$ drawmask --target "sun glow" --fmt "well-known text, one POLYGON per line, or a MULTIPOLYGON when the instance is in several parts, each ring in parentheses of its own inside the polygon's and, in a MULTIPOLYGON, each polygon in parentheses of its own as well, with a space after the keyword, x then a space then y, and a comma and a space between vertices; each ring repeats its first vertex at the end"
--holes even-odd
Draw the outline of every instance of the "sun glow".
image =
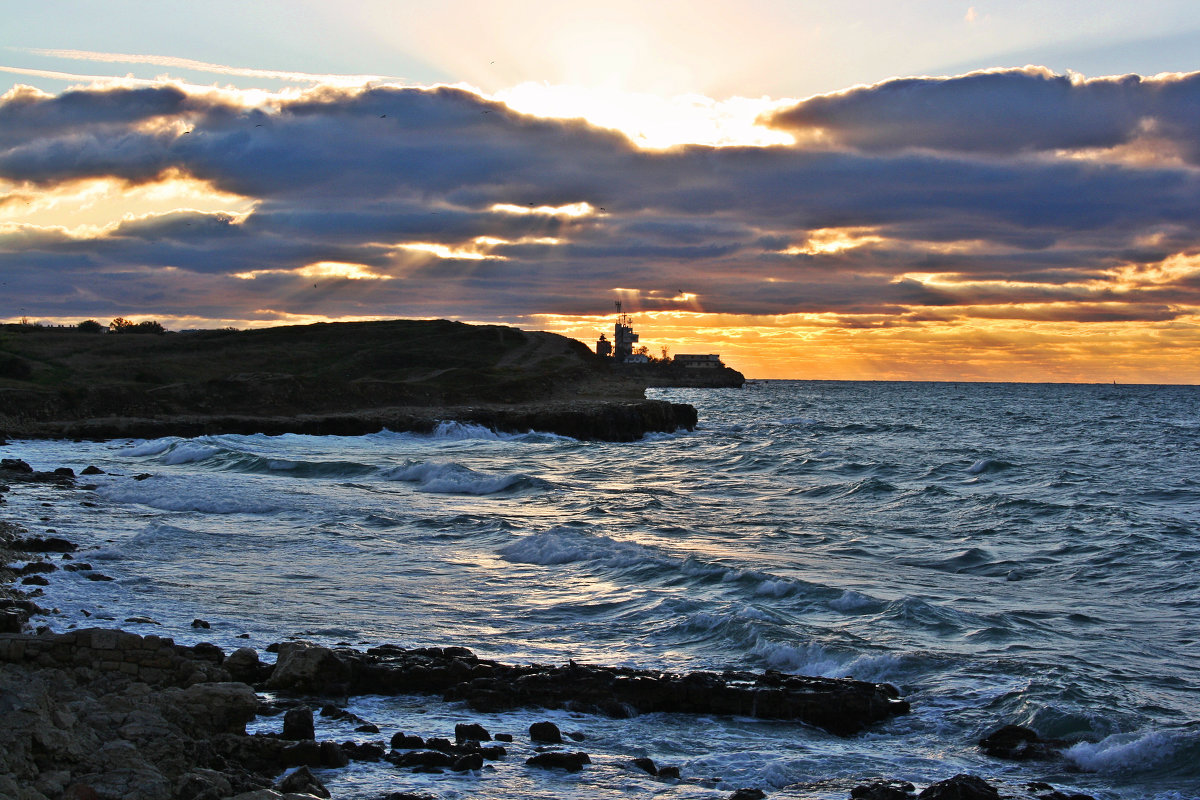
POLYGON ((733 97, 720 101, 700 94, 684 94, 667 97, 652 94, 597 87, 588 87, 526 82, 491 95, 518 112, 547 118, 564 119, 583 119, 594 125, 619 131, 640 147, 648 149, 662 149, 689 144, 717 146, 766 146, 795 144, 795 138, 789 133, 760 125, 757 121, 772 112, 794 104, 796 100, 784 99, 733 97))
POLYGON ((236 273, 234 277, 244 280, 255 280, 261 277, 281 275, 302 277, 308 279, 378 280, 391 280, 392 276, 375 272, 367 265, 355 263, 328 261, 320 261, 293 270, 285 269, 267 269, 236 273))
POLYGON ((175 212, 226 213, 240 221, 253 211, 259 202, 251 198, 221 191, 208 182, 175 171, 158 181, 134 185, 111 178, 92 178, 48 186, 0 181, 0 221, 40 227, 62 229, 72 236, 90 238, 110 232, 122 222, 175 212))

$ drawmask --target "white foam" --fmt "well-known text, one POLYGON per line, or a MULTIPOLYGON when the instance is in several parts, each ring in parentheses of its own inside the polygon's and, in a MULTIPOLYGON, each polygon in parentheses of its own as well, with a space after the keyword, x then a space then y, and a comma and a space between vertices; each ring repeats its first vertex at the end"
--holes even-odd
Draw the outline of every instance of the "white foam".
POLYGON ((428 462, 415 462, 402 467, 397 467, 383 471, 380 475, 386 480, 417 483, 419 492, 481 495, 492 494, 504 490, 529 477, 522 474, 486 475, 454 463, 428 462))
POLYGON ((169 465, 176 465, 201 461, 209 458, 221 452, 220 448, 196 442, 183 442, 171 448, 163 457, 162 461, 169 465))
POLYGON ((434 438, 455 440, 478 439, 499 440, 505 436, 481 425, 450 421, 439 423, 430 436, 434 438))
POLYGON ((257 498, 218 493, 210 486, 193 481, 183 482, 154 477, 132 484, 108 484, 99 490, 100 495, 108 501, 121 504, 139 504, 169 511, 191 511, 218 514, 269 514, 279 510, 280 506, 257 498))
POLYGON ((841 596, 830 601, 828 605, 835 610, 845 612, 852 612, 871 607, 877 602, 871 598, 858 592, 850 590, 844 590, 841 596))
POLYGON ((1099 742, 1080 742, 1064 751, 1064 756, 1082 770, 1093 772, 1122 772, 1146 769, 1170 758, 1178 746, 1175 738, 1161 730, 1138 735, 1125 733, 1109 736, 1099 742))
POLYGON ((140 440, 132 445, 124 454, 134 456, 152 456, 161 454, 166 451, 173 445, 181 440, 174 437, 166 437, 152 440, 140 440))
POLYGON ((618 541, 605 536, 591 536, 560 528, 556 528, 545 532, 523 537, 501 549, 499 553, 505 560, 515 563, 551 565, 590 561, 600 562, 613 566, 626 566, 642 562, 661 560, 641 545, 618 541))

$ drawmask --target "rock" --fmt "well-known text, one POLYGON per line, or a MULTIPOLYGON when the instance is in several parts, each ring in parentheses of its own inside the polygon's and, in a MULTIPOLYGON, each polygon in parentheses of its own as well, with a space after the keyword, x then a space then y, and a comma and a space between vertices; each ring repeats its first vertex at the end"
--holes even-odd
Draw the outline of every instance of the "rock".
POLYGON ((18 574, 23 575, 28 575, 38 573, 50 573, 57 571, 58 567, 53 563, 45 561, 35 561, 27 563, 18 570, 18 574))
POLYGON ((1093 796, 1078 793, 1068 794, 1056 789, 1052 785, 1042 782, 1034 782, 1026 785, 1025 788, 1031 792, 1037 800, 1097 800, 1093 796))
POLYGON ((469 740, 476 741, 491 741, 492 738, 489 732, 481 725, 472 723, 468 724, 461 723, 455 725, 455 735, 456 743, 460 744, 465 741, 469 740))
POLYGON ((91 581, 114 581, 115 579, 106 575, 96 572, 89 572, 85 577, 91 581))
POLYGON ((443 752, 449 753, 454 751, 454 745, 448 739, 439 737, 426 739, 425 743, 426 747, 443 752))
POLYGON ((390 754, 385 758, 400 767, 450 767, 458 760, 454 756, 435 750, 419 750, 410 752, 390 754))
POLYGON ((143 616, 134 616, 132 617, 125 618, 124 623, 142 624, 159 625, 161 624, 151 618, 143 616))
POLYGON ((25 577, 21 581, 22 586, 23 585, 48 586, 50 582, 44 577, 40 575, 30 575, 25 577))
POLYGON ((922 790, 918 796, 918 800, 999 800, 1000 796, 997 790, 981 778, 965 774, 960 774, 950 778, 933 784, 922 790))
POLYGON ((305 642, 286 642, 279 645, 277 662, 266 684, 269 689, 283 690, 301 693, 318 694, 343 693, 344 687, 350 676, 349 668, 330 649, 305 642))
POLYGON ((739 788, 729 795, 728 800, 761 800, 766 797, 766 793, 759 789, 755 788, 739 788))
POLYGON ((377 734, 381 732, 378 726, 372 723, 367 723, 354 728, 355 732, 377 734))
POLYGON ((567 732, 565 736, 575 742, 580 742, 586 740, 586 736, 583 732, 574 731, 572 732, 567 732))
POLYGON ((504 758, 507 753, 506 748, 496 745, 485 746, 480 748, 479 753, 484 759, 491 760, 498 760, 504 758))
POLYGON ((6 458, 0 460, 0 470, 3 470, 18 473, 33 473, 32 467, 26 462, 20 459, 12 459, 6 458))
POLYGON ((287 773, 275 784, 275 788, 284 793, 303 793, 326 799, 331 796, 328 790, 311 772, 307 766, 300 766, 287 773))
POLYGON ((264 667, 254 649, 249 647, 243 647, 236 650, 225 658, 223 665, 230 673, 233 680, 253 684, 258 682, 264 667))
POLYGON ((143 473, 132 476, 135 481, 143 481, 154 476, 148 473, 143 473))
POLYGON ((1060 741, 1044 740, 1033 730, 1019 725, 1006 725, 978 741, 978 745, 985 754, 997 758, 1012 760, 1046 759, 1055 756, 1064 743, 1060 741))
POLYGON ((511 734, 503 733, 498 733, 500 734, 495 734, 494 738, 496 741, 500 741, 510 743, 513 741, 513 737, 511 734))
POLYGON ((909 782, 893 780, 877 780, 866 784, 855 786, 851 791, 851 797, 857 800, 910 800, 915 793, 915 786, 909 782))
POLYGON ((45 553, 49 552, 62 553, 69 553, 77 550, 77 546, 69 541, 59 537, 49 536, 51 537, 28 537, 15 540, 10 547, 14 550, 20 552, 45 553))
POLYGON ((402 732, 398 732, 391 737, 390 746, 394 749, 419 749, 425 747, 425 741, 419 736, 402 732))
POLYGON ((93 465, 89 465, 88 467, 84 468, 81 472, 82 475, 93 475, 106 474, 104 471, 93 465))
POLYGON ((653 776, 658 775, 658 770, 653 760, 646 757, 636 758, 632 761, 634 766, 653 776))
POLYGON ((0 611, 0 633, 21 633, 27 618, 19 609, 4 609, 0 611))
POLYGON ((386 748, 380 743, 373 742, 359 743, 347 741, 340 744, 342 750, 350 760, 357 761, 378 762, 388 754, 386 748))
POLYGON ((210 624, 206 621, 199 619, 194 619, 191 624, 191 627, 201 629, 210 629, 210 624))
POLYGON ((526 765, 545 769, 558 768, 564 769, 570 772, 580 771, 584 765, 591 763, 589 756, 583 752, 545 752, 526 759, 526 765))
POLYGON ((309 740, 315 740, 315 731, 313 713, 310 707, 299 707, 287 711, 284 716, 282 738, 292 741, 309 740))
POLYGON ((323 741, 319 743, 320 761, 321 766, 326 767, 338 768, 347 766, 349 763, 349 759, 343 751, 338 743, 331 741, 323 741))
POLYGON ((74 478, 75 474, 73 470, 68 467, 60 467, 53 470, 53 474, 61 476, 74 478))
POLYGON ((563 742, 560 730, 554 722, 544 721, 531 724, 529 730, 529 734, 531 741, 555 744, 563 742))
POLYGON ((458 758, 451 767, 452 771, 460 772, 481 770, 483 766, 483 756, 479 753, 469 753, 458 758))

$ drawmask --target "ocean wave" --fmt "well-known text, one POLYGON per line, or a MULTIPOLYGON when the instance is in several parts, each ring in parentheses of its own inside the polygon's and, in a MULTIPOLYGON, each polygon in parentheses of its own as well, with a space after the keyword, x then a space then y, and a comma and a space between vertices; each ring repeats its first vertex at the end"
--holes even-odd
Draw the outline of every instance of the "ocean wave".
POLYGON ((1080 742, 1064 750, 1064 757, 1078 768, 1089 772, 1112 773, 1125 773, 1152 770, 1156 772, 1175 759, 1182 743, 1179 736, 1165 731, 1156 730, 1139 734, 1121 733, 1109 736, 1098 742, 1080 742))
POLYGON ((211 486, 191 480, 183 481, 156 476, 131 484, 106 484, 97 491, 107 501, 119 504, 138 504, 169 511, 190 511, 215 514, 272 514, 282 509, 280 505, 252 496, 214 492, 211 486))
POLYGON ((489 495, 524 486, 545 485, 530 476, 519 473, 504 475, 487 475, 453 462, 412 462, 406 465, 384 470, 380 473, 384 480, 415 483, 418 491, 432 493, 482 495, 489 495))
POLYGON ((1004 471, 1016 466, 1015 464, 1000 459, 986 458, 975 461, 964 471, 968 474, 974 475, 987 474, 1004 471))

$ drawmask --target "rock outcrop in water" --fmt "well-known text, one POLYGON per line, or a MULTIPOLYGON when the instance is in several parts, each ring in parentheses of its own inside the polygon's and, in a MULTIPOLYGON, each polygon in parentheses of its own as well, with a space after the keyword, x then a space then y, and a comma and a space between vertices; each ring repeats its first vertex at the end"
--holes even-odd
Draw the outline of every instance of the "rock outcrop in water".
POLYGON ((491 712, 526 707, 560 708, 624 717, 637 713, 667 712, 733 715, 804 722, 842 736, 854 734, 895 715, 907 713, 909 707, 893 686, 852 680, 795 676, 777 672, 695 672, 685 674, 569 663, 565 666, 507 665, 478 657, 463 647, 405 649, 393 646, 374 647, 364 653, 348 649, 336 650, 300 642, 281 643, 277 663, 264 684, 268 688, 315 695, 402 694, 437 694, 450 701, 464 701, 476 710, 491 712))
POLYGON ((644 399, 645 379, 616 374, 582 343, 558 335, 497 326, 475 326, 446 321, 393 320, 367 323, 331 323, 242 331, 198 331, 157 336, 88 334, 74 329, 44 329, 33 326, 7 326, 0 347, 31 366, 25 377, 0 376, 0 438, 111 438, 234 433, 290 433, 355 435, 389 430, 429 432, 441 421, 471 422, 504 432, 544 431, 584 439, 632 441, 649 432, 671 432, 697 424, 694 407, 644 399))

